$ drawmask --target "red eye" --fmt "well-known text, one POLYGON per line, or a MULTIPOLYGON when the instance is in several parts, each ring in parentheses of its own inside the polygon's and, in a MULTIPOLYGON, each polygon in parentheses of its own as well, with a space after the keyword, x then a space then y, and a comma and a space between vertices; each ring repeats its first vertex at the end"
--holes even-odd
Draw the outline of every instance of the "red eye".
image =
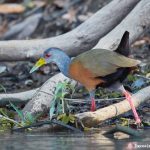
POLYGON ((51 56, 50 54, 45 54, 46 59, 47 58, 51 56))

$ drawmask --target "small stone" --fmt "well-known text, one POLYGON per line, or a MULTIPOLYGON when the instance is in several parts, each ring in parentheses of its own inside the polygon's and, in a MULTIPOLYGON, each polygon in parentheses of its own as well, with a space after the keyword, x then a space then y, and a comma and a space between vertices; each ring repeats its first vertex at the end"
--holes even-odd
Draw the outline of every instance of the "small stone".
POLYGON ((115 132, 114 134, 114 138, 117 139, 126 139, 130 138, 130 135, 126 134, 122 132, 115 132))
POLYGON ((26 80, 25 83, 25 85, 30 86, 33 84, 33 80, 26 80))
POLYGON ((6 66, 0 66, 0 74, 6 71, 7 67, 6 69, 6 66))
POLYGON ((45 74, 49 74, 51 72, 51 68, 48 66, 44 66, 43 69, 43 73, 45 74))

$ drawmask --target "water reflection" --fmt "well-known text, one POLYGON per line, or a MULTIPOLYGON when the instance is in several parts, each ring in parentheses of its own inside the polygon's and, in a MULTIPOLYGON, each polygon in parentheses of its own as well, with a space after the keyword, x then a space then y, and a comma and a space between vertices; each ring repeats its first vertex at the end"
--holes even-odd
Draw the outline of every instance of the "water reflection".
POLYGON ((0 134, 0 150, 48 150, 46 149, 53 150, 101 150, 105 149, 112 150, 118 149, 119 150, 123 149, 124 150, 132 150, 135 148, 135 144, 137 144, 140 142, 150 144, 150 141, 148 132, 146 132, 148 136, 143 138, 130 139, 120 140, 110 139, 98 133, 88 134, 80 134, 67 132, 51 133, 24 133, 4 134, 0 134))

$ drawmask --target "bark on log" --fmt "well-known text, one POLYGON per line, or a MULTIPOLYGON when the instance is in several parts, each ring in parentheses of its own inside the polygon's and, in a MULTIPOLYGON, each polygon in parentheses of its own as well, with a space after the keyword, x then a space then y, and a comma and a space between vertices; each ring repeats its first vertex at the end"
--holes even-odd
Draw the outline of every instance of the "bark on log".
POLYGON ((99 47, 106 49, 110 49, 115 50, 117 47, 123 34, 126 30, 130 32, 130 44, 132 43, 144 33, 145 30, 146 32, 146 28, 149 28, 150 24, 150 1, 148 0, 141 0, 132 11, 127 15, 123 21, 110 32, 100 40, 96 46, 93 48, 101 48, 99 47))
POLYGON ((38 40, 33 40, 5 41, 1 41, 0 44, 0 61, 26 60, 32 58, 37 58, 43 51, 44 50, 50 47, 58 47, 64 50, 65 50, 65 52, 71 56, 75 56, 80 53, 87 50, 91 49, 98 41, 101 38, 113 29, 134 7, 140 0, 114 0, 100 10, 89 19, 75 29, 65 34, 56 37, 38 40))
MULTIPOLYGON (((131 110, 131 108, 127 100, 124 100, 120 102, 109 106, 98 110, 94 112, 90 112, 80 113, 75 116, 80 119, 83 123, 85 126, 90 127, 98 125, 99 123, 110 118, 120 115, 130 110, 131 110)), ((137 107, 142 103, 145 101, 150 100, 150 95, 149 90, 150 92, 150 86, 147 87, 141 90, 132 96, 132 99, 134 103, 135 107, 137 107)))
POLYGON ((76 82, 68 78, 61 73, 60 73, 56 75, 51 78, 44 83, 43 86, 40 87, 40 89, 38 89, 38 91, 33 97, 31 101, 29 101, 23 110, 23 112, 24 116, 25 116, 27 112, 34 116, 41 114, 39 115, 41 115, 49 109, 51 101, 53 97, 53 95, 56 85, 60 82, 66 81, 70 81, 72 83, 70 84, 75 84, 76 82))

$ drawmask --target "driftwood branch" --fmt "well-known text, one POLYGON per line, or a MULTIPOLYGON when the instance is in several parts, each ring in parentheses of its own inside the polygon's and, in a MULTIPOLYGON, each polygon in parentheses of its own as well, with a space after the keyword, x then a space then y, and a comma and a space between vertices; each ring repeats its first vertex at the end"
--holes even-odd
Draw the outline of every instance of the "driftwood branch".
POLYGON ((0 61, 7 61, 26 60, 32 58, 37 58, 43 51, 44 50, 50 47, 58 47, 64 50, 65 50, 65 52, 71 56, 74 56, 84 51, 91 49, 98 41, 101 38, 109 32, 122 21, 122 20, 134 7, 140 0, 114 0, 111 2, 96 13, 90 18, 75 29, 65 34, 55 37, 44 39, 38 40, 34 40, 2 41, 0 43, 0 61))
MULTIPOLYGON (((127 100, 124 100, 120 102, 109 106, 98 110, 94 112, 88 112, 77 114, 76 117, 80 119, 84 124, 86 126, 90 127, 98 125, 99 123, 110 118, 120 115, 130 110, 131 110, 131 108, 127 100)), ((134 102, 135 107, 137 107, 142 103, 145 101, 150 100, 150 95, 149 90, 150 92, 150 86, 147 87, 141 90, 132 96, 133 104, 134 102)))
POLYGON ((60 73, 47 80, 40 89, 39 88, 37 93, 36 91, 36 93, 33 97, 31 101, 29 101, 23 110, 24 117, 27 112, 33 115, 34 116, 41 114, 39 115, 41 115, 49 109, 51 102, 52 98, 53 99, 54 92, 56 85, 60 82, 69 81, 72 83, 70 84, 75 84, 76 82, 72 80, 71 80, 63 75, 64 74, 60 73))
POLYGON ((12 102, 14 104, 26 104, 29 100, 33 99, 32 98, 38 90, 39 89, 33 89, 35 90, 24 91, 26 92, 15 93, 7 94, 9 93, 1 94, 0 95, 0 105, 1 107, 3 106, 7 106, 5 105, 9 104, 9 102, 12 102))
POLYGON ((122 22, 118 25, 109 33, 101 39, 95 47, 95 48, 99 48, 100 47, 106 49, 110 49, 115 50, 117 47, 124 32, 126 30, 130 32, 130 44, 132 43, 143 34, 150 25, 150 1, 148 0, 141 0, 136 6, 125 18, 122 22))

